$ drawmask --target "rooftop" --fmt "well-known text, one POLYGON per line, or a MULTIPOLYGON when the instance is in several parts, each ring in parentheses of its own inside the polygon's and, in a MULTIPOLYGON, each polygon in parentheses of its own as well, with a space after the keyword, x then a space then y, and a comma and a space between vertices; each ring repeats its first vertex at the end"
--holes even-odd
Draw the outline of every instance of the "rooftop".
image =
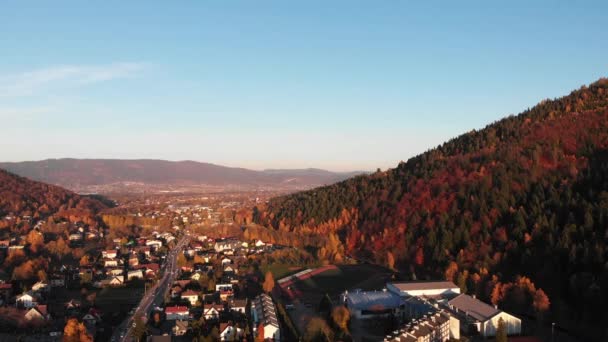
POLYGON ((460 288, 450 281, 412 281, 408 282, 393 282, 389 284, 395 287, 401 291, 433 290, 444 289, 458 289, 460 288))
POLYGON ((459 313, 463 313, 479 321, 486 321, 500 312, 500 310, 477 299, 472 297, 465 294, 461 294, 448 302, 449 307, 456 310, 458 314, 459 313))
POLYGON ((378 309, 397 308, 401 303, 401 298, 393 293, 386 291, 361 291, 359 292, 347 292, 346 297, 347 305, 351 308, 362 310, 371 310, 378 309))

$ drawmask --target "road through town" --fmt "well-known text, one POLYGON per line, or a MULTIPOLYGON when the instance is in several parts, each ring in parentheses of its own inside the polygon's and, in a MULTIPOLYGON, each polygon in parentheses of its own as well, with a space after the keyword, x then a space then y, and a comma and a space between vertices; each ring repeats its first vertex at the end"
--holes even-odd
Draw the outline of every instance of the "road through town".
POLYGON ((155 285, 146 291, 139 304, 135 309, 135 312, 124 320, 115 330, 111 341, 116 341, 125 342, 134 341, 132 334, 134 327, 136 317, 140 317, 147 318, 154 306, 162 304, 165 294, 174 280, 178 275, 177 258, 178 254, 182 252, 185 246, 187 246, 190 240, 188 235, 184 235, 175 246, 168 254, 162 269, 163 271, 163 276, 155 285))

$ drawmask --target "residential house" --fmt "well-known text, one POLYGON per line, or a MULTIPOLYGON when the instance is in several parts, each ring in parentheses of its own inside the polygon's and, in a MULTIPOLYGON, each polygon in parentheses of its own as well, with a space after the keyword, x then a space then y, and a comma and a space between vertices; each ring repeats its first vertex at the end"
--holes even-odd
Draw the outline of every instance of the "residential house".
POLYGON ((130 280, 138 278, 138 279, 142 279, 144 278, 144 274, 142 269, 138 269, 136 270, 129 270, 127 275, 127 279, 130 280))
POLYGON ((175 320, 175 325, 172 329, 172 334, 175 336, 181 336, 185 335, 188 329, 189 323, 187 320, 175 320))
POLYGON ((84 324, 88 326, 94 326, 99 322, 101 322, 101 313, 97 310, 93 308, 91 308, 82 318, 84 324))
POLYGON ((119 264, 117 259, 104 259, 104 267, 118 267, 119 264))
POLYGON ((210 304, 208 305, 204 305, 203 315, 207 320, 212 319, 219 319, 220 311, 221 313, 224 309, 224 305, 210 304))
POLYGON ((224 252, 228 250, 233 250, 239 248, 241 244, 239 241, 235 240, 219 240, 215 242, 214 248, 217 253, 224 252))
POLYGON ((146 241, 146 246, 148 246, 156 249, 160 248, 163 244, 160 240, 150 240, 146 241))
POLYGON ((13 288, 12 284, 10 283, 8 283, 0 282, 0 296, 4 297, 6 299, 10 298, 12 296, 13 288))
POLYGON ((199 295, 197 292, 190 290, 181 293, 180 298, 183 300, 187 300, 192 306, 196 305, 196 304, 199 299, 199 295))
POLYGON ((188 320, 189 316, 189 311, 188 307, 184 306, 170 306, 165 308, 166 319, 169 320, 188 320))
POLYGON ((115 287, 122 286, 124 283, 124 276, 111 276, 95 283, 94 282, 94 286, 99 287, 105 287, 110 286, 115 287))
POLYGON ((261 294, 252 301, 251 308, 251 314, 253 322, 254 337, 258 335, 258 330, 261 324, 263 328, 263 335, 266 339, 270 339, 277 342, 281 340, 280 329, 276 313, 276 308, 270 296, 266 294, 261 294))
POLYGON ((222 291, 223 290, 232 290, 233 288, 233 284, 227 283, 219 283, 221 284, 216 284, 216 288, 215 291, 218 292, 222 291))
POLYGON ((236 271, 232 266, 229 265, 224 268, 223 272, 228 275, 233 275, 237 272, 236 271))
POLYGON ((123 275, 124 271, 124 269, 120 268, 111 268, 113 269, 108 269, 106 272, 106 274, 114 276, 118 276, 123 275))
POLYGON ((115 249, 111 250, 106 250, 102 251, 102 256, 103 258, 112 259, 116 258, 118 254, 118 251, 115 249))
POLYGON ((24 316, 25 320, 30 321, 34 321, 36 320, 41 321, 45 321, 50 319, 50 315, 48 313, 47 309, 47 305, 37 305, 26 312, 24 316))
POLYGON ((229 323, 220 323, 220 341, 240 341, 242 337, 243 333, 243 330, 229 323))
POLYGON ((247 301, 246 299, 235 299, 231 301, 230 306, 231 310, 245 314, 247 301))
POLYGON ((137 256, 131 256, 128 260, 128 265, 132 267, 138 266, 139 264, 139 260, 137 256))
POLYGON ((69 241, 81 241, 82 239, 82 234, 80 233, 73 233, 69 235, 69 241))
POLYGON ((49 290, 49 285, 45 282, 39 281, 32 286, 32 291, 39 292, 48 292, 49 290))
POLYGON ((71 299, 70 301, 66 302, 64 306, 66 310, 71 310, 78 309, 81 307, 81 303, 79 300, 71 299))
POLYGON ((262 247, 266 245, 263 241, 259 240, 258 239, 255 243, 255 246, 258 247, 262 247))
POLYGON ((24 293, 16 297, 15 302, 16 300, 16 305, 22 307, 27 308, 27 309, 35 307, 37 304, 37 299, 30 293, 24 293))
POLYGON ((482 337, 494 337, 500 320, 504 322, 508 335, 516 335, 521 334, 521 320, 518 318, 498 309, 497 307, 489 305, 473 297, 462 294, 448 301, 445 307, 450 313, 460 320, 461 329, 469 334, 479 333, 482 337))
POLYGON ((224 288, 219 291, 220 299, 223 301, 227 301, 233 297, 234 293, 232 288, 224 288))
POLYGON ((192 280, 195 281, 199 281, 203 275, 203 273, 199 271, 195 272, 190 276, 191 281, 192 280))

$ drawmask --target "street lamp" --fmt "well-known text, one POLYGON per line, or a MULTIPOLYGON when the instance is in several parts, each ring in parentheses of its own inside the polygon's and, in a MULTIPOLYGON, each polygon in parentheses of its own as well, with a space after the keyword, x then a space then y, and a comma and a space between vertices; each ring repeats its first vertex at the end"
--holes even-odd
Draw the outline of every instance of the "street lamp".
POLYGON ((554 336, 555 322, 552 322, 551 330, 552 340, 551 338, 552 342, 554 341, 554 336))

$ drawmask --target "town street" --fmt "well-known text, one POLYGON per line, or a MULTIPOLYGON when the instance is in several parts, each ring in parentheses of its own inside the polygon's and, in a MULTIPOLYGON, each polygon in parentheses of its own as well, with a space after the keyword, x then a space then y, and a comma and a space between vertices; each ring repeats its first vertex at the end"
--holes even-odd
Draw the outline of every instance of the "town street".
POLYGON ((145 293, 139 305, 135 308, 135 312, 124 320, 116 329, 113 334, 112 341, 120 341, 122 342, 133 341, 132 332, 135 322, 135 317, 141 316, 145 320, 154 306, 162 304, 165 294, 178 274, 177 261, 178 254, 183 251, 183 248, 188 245, 190 239, 188 235, 184 235, 177 244, 167 255, 163 268, 164 269, 163 276, 157 283, 145 293))

